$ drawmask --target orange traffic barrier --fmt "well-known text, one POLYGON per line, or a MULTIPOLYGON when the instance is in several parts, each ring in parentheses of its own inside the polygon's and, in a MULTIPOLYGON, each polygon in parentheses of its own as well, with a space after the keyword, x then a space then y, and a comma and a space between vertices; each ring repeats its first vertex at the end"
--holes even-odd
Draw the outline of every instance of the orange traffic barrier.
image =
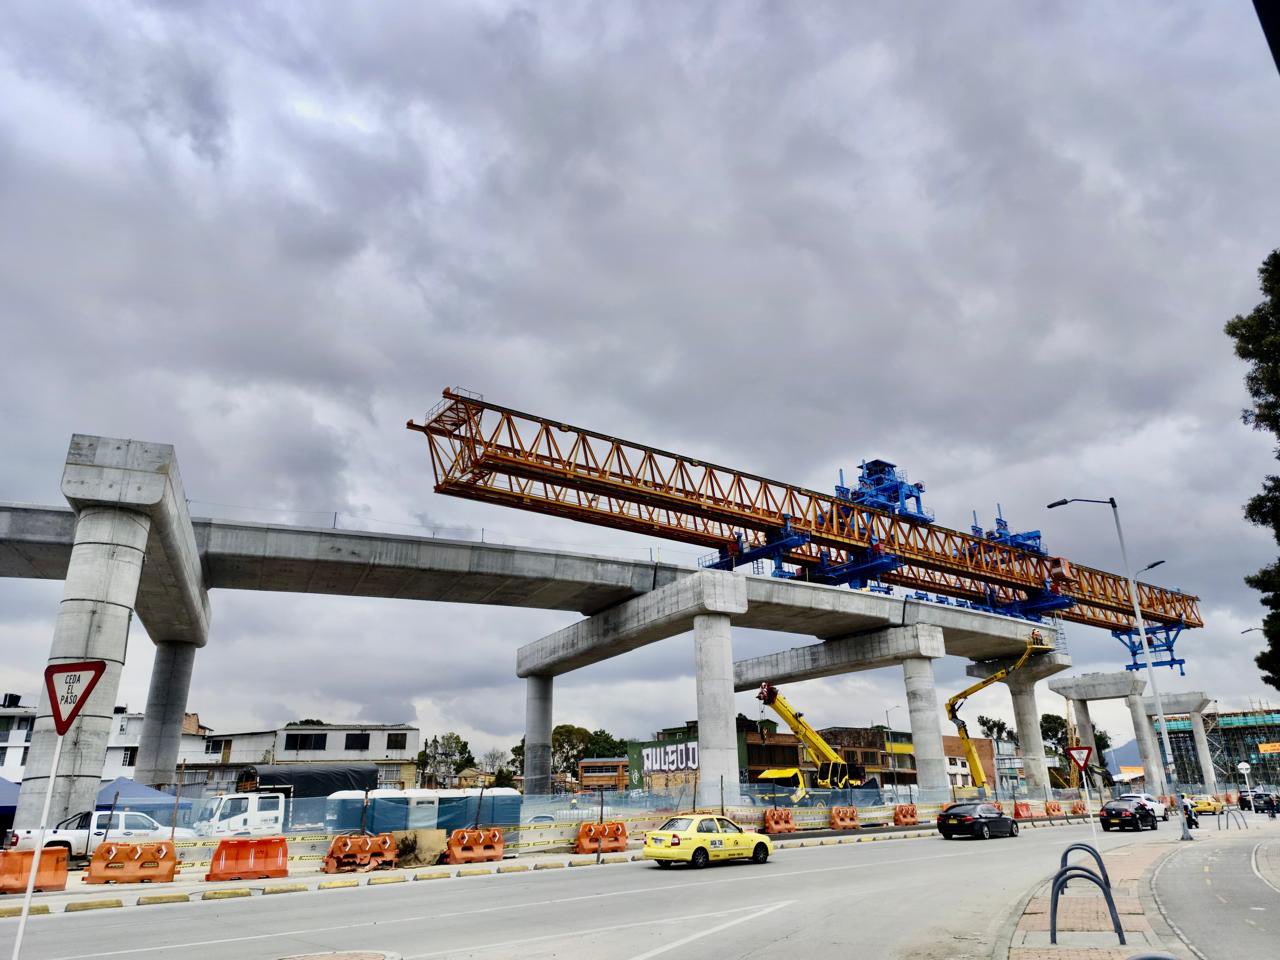
POLYGON ((1002 816, 1004 812, 1003 802, 996 801, 992 804, 1002 816))
POLYGON ((101 843, 95 850, 84 879, 86 884, 172 882, 178 869, 178 863, 173 844, 166 842, 127 843, 109 843, 101 843))
POLYGON ((830 813, 830 825, 832 830, 853 830, 860 829, 860 825, 857 808, 852 807, 832 807, 830 813))
POLYGON ((504 842, 502 830, 496 829, 464 829, 454 830, 447 841, 445 862, 451 864, 460 864, 499 860, 503 859, 504 842))
POLYGON ((1065 816, 1060 802, 1056 801, 1046 801, 1045 806, 1045 813, 1046 817, 1051 817, 1065 816))
POLYGON ((918 818, 917 809, 915 804, 900 804, 894 806, 894 826, 908 826, 917 825, 919 821, 918 818))
POLYGON ((1083 816, 1087 815, 1087 808, 1084 801, 1078 800, 1072 803, 1071 815, 1076 816, 1083 816))
POLYGON ((285 837, 267 837, 262 838, 231 838, 221 840, 213 855, 209 873, 204 877, 207 881, 262 879, 288 877, 288 852, 285 837))
POLYGON ((1230 804, 1234 804, 1237 802, 1237 798, 1234 793, 1228 792, 1226 795, 1226 803, 1230 804))
POLYGON ((1029 802, 1015 801, 1013 811, 1013 816, 1015 820, 1032 819, 1032 813, 1029 802))
POLYGON ((762 831, 768 835, 795 832, 796 828, 791 808, 772 808, 764 812, 762 831))
POLYGON ((324 860, 323 871, 328 874, 356 871, 365 872, 386 868, 394 868, 398 861, 398 852, 394 838, 389 832, 374 836, 359 834, 345 834, 334 837, 324 860))
MULTIPOLYGON (((61 891, 66 889, 68 871, 68 851, 66 847, 45 847, 40 856, 34 889, 38 891, 61 891)), ((34 850, 13 851, 0 852, 0 893, 25 893, 34 850)))
POLYGON ((625 851, 628 839, 626 825, 621 822, 605 822, 603 823, 584 823, 580 825, 574 852, 579 854, 594 853, 611 853, 625 851))

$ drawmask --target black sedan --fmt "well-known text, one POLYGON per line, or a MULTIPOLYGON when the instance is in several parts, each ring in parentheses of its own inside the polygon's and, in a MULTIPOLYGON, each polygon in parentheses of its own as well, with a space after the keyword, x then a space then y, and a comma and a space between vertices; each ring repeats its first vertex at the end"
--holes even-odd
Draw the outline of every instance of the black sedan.
POLYGON ((957 803, 942 811, 937 817, 937 830, 946 839, 953 839, 959 836, 967 836, 980 839, 988 839, 994 836, 1017 836, 1019 831, 1017 822, 1012 818, 1004 815, 994 805, 987 803, 957 803))
POLYGON ((1099 815, 1099 819, 1104 831, 1131 829, 1139 831, 1148 826, 1153 830, 1158 829, 1158 821, 1153 809, 1141 801, 1133 800, 1113 800, 1104 804, 1099 815))

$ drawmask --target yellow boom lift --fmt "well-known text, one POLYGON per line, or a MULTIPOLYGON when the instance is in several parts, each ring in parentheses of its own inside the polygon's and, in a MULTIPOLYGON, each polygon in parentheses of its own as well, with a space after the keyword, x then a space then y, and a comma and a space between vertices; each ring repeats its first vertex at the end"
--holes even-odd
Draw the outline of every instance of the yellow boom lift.
POLYGON ((809 787, 815 786, 824 788, 843 789, 860 785, 861 781, 851 776, 848 766, 837 750, 827 743, 819 734, 770 682, 763 682, 756 697, 764 704, 772 708, 801 742, 810 758, 818 766, 813 784, 806 784, 803 772, 798 768, 777 768, 763 771, 759 778, 793 788, 792 801, 798 803, 806 798, 809 787))
POLYGON ((958 710, 969 697, 991 685, 1001 681, 1025 665, 1034 652, 1053 650, 1052 645, 1046 643, 1039 631, 1033 630, 1026 642, 1026 648, 1017 660, 1011 665, 996 671, 989 676, 966 688, 949 699, 946 705, 947 716, 954 724, 964 747, 972 779, 979 796, 984 796, 987 783, 986 775, 975 747, 969 736, 966 723, 959 717, 958 710))

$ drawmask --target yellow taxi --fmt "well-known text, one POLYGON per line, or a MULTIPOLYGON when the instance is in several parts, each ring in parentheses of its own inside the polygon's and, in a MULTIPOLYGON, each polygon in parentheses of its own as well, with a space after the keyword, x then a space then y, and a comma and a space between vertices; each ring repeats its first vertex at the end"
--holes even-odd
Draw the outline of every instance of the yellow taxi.
POLYGON ((1220 801, 1209 795, 1197 795, 1190 798, 1192 808, 1196 814, 1206 814, 1215 815, 1221 813, 1224 808, 1224 804, 1220 801))
POLYGON ((696 868, 706 867, 710 862, 734 859, 748 859, 756 863, 765 863, 773 850, 769 836, 746 830, 728 818, 718 816, 690 814, 671 818, 658 829, 648 832, 645 839, 643 854, 646 860, 653 860, 664 869, 677 862, 687 863, 696 868))

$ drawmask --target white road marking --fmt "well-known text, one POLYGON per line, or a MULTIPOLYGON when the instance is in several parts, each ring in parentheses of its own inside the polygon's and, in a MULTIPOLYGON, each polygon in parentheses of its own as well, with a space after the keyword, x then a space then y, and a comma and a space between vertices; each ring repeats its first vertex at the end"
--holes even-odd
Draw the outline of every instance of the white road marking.
POLYGON ((460 946, 448 949, 413 955, 405 960, 426 960, 426 958, 447 956, 452 954, 518 946, 540 942, 601 934, 609 934, 615 931, 662 924, 727 916, 748 911, 759 911, 753 914, 733 920, 729 926, 749 919, 754 915, 764 915, 777 907, 762 905, 731 908, 706 913, 648 920, 608 926, 566 931, 557 933, 484 944, 460 946))
POLYGON ((717 933, 736 925, 765 915, 783 907, 792 905, 795 900, 779 902, 742 917, 731 920, 712 928, 695 933, 651 950, 632 958, 632 960, 647 960, 665 953, 697 940, 717 933))
POLYGON ((1259 869, 1258 864, 1258 851, 1264 843, 1260 842, 1253 847, 1250 858, 1252 871, 1263 883, 1280 894, 1280 889, 1263 875, 1259 869))

